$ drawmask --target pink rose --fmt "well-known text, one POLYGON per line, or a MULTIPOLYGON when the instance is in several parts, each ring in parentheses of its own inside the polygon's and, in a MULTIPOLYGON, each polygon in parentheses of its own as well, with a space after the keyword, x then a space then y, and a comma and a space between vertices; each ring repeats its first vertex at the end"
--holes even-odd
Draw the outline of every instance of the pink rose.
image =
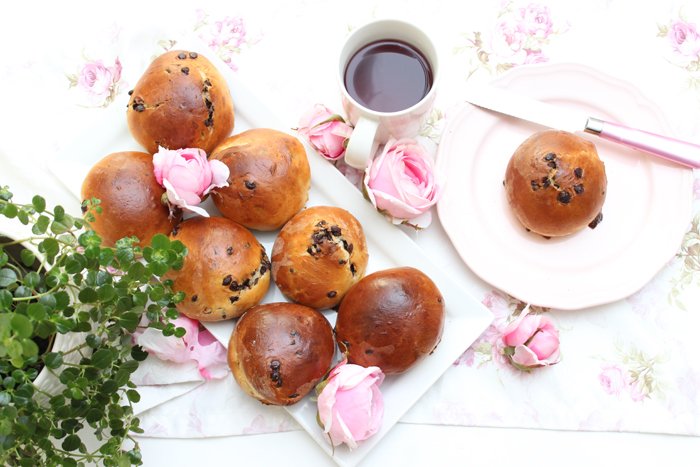
POLYGON ((700 55, 700 35, 697 30, 695 24, 680 20, 676 20, 671 25, 667 35, 668 38, 674 51, 682 57, 691 60, 697 59, 700 55))
POLYGON ((376 208, 399 220, 409 220, 420 227, 424 227, 430 224, 431 219, 429 210, 438 201, 440 190, 435 178, 433 162, 424 149, 415 140, 409 139, 395 140, 391 139, 385 146, 380 156, 371 161, 365 172, 365 187, 370 200, 376 208))
POLYGON ((558 331, 547 316, 529 314, 529 304, 515 320, 508 325, 503 332, 504 353, 515 367, 522 370, 551 365, 558 363, 560 356, 558 331))
POLYGON ((367 368, 352 364, 347 364, 347 360, 343 360, 331 370, 326 380, 319 385, 321 389, 317 400, 318 418, 325 431, 329 436, 334 447, 344 443, 353 449, 357 446, 357 442, 364 440, 378 432, 382 423, 384 407, 382 395, 379 388, 384 379, 384 373, 377 367, 371 367, 367 368))
POLYGON ((149 328, 141 329, 134 333, 134 341, 150 354, 162 360, 180 363, 191 361, 196 361, 201 375, 208 380, 213 378, 218 379, 225 377, 228 373, 228 369, 226 349, 213 336, 208 330, 200 329, 199 322, 182 315, 178 318, 171 321, 176 327, 183 327, 187 333, 181 338, 173 336, 164 336, 160 330, 149 328))
POLYGON ((629 379, 626 370, 623 369, 616 365, 608 365, 603 367, 598 377, 600 383, 606 393, 612 395, 619 395, 626 388, 629 383, 629 379))
POLYGON ((317 104, 301 117, 297 130, 309 143, 318 152, 327 159, 335 161, 341 158, 345 152, 348 139, 352 132, 352 127, 346 123, 344 119, 339 115, 332 112, 327 108, 321 104, 317 104))
POLYGON ((531 4, 524 8, 519 9, 519 16, 518 29, 530 36, 539 39, 546 39, 553 31, 553 24, 549 9, 546 5, 531 4))
POLYGON ((510 63, 523 63, 527 54, 525 47, 527 36, 522 30, 520 30, 517 24, 511 21, 503 20, 496 25, 496 29, 492 35, 491 40, 491 51, 496 57, 506 60, 510 63))
POLYGON ((197 148, 170 150, 159 147, 159 151, 153 155, 154 174, 158 183, 166 189, 169 204, 194 212, 208 218, 208 214, 204 209, 196 207, 209 192, 212 188, 228 186, 229 169, 223 162, 216 160, 209 161, 204 151, 197 148))
POLYGON ((118 91, 119 83, 121 79, 122 65, 117 57, 113 66, 105 66, 101 60, 88 61, 81 68, 77 76, 72 76, 73 83, 85 96, 89 105, 94 106, 105 106, 110 103, 118 91))

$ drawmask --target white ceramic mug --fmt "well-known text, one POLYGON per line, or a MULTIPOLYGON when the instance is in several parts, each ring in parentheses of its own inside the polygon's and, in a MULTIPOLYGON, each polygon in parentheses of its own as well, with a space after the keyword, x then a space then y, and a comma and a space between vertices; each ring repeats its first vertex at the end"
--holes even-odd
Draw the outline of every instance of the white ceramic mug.
POLYGON ((338 76, 344 110, 354 128, 345 152, 345 161, 352 167, 364 169, 380 144, 384 143, 392 138, 416 137, 434 102, 436 85, 438 78, 438 55, 432 40, 418 27, 405 21, 386 19, 371 22, 360 27, 351 33, 346 40, 340 54, 338 76), (363 105, 351 96, 345 85, 345 72, 347 64, 356 52, 365 46, 379 40, 395 40, 407 43, 417 49, 427 59, 432 71, 432 85, 426 95, 418 102, 405 109, 388 112, 375 111, 363 105))

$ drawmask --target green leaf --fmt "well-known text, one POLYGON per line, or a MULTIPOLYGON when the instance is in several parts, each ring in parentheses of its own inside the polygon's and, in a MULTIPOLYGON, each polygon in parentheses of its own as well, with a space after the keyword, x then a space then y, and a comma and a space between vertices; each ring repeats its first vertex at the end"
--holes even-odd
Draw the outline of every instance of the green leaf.
POLYGON ((131 350, 131 357, 135 360, 141 362, 139 361, 144 361, 148 356, 148 352, 145 351, 141 346, 135 345, 133 346, 131 350))
POLYGON ((106 248, 102 248, 100 251, 99 257, 99 261, 100 265, 105 266, 109 265, 112 260, 114 257, 114 252, 112 249, 106 248))
POLYGON ((17 214, 17 218, 23 225, 27 225, 29 222, 29 214, 25 208, 21 208, 18 212, 17 214))
POLYGON ((54 209, 54 219, 59 221, 63 219, 65 215, 65 211, 63 207, 59 205, 56 205, 54 209))
POLYGON ((73 224, 73 218, 67 215, 66 215, 59 220, 56 217, 52 223, 51 221, 50 228, 51 232, 57 235, 68 231, 72 228, 73 224))
POLYGON ((13 297, 11 293, 7 290, 2 289, 4 290, 0 290, 0 310, 9 310, 12 304, 13 297))
POLYGON ((25 248, 21 251, 20 255, 22 263, 27 267, 31 267, 34 263, 36 259, 35 255, 34 254, 31 250, 25 248))
POLYGON ((23 354, 26 358, 30 358, 38 356, 39 348, 37 344, 33 340, 29 339, 24 339, 22 342, 23 354))
POLYGON ((92 303, 98 301, 98 293, 92 288, 88 287, 81 290, 77 298, 83 303, 92 303))
POLYGON ((4 251, 3 249, 0 245, 0 267, 5 266, 9 260, 9 258, 8 256, 4 251))
POLYGON ((44 357, 44 363, 46 367, 52 369, 56 369, 60 367, 63 363, 63 358, 62 353, 58 352, 48 352, 44 357))
POLYGON ((32 232, 36 235, 40 235, 45 233, 48 228, 50 224, 50 219, 44 215, 40 215, 32 227, 32 232))
POLYGON ((92 359, 92 363, 95 367, 100 369, 104 369, 108 367, 112 364, 113 358, 112 352, 107 349, 99 349, 93 354, 92 359))
POLYGON ((3 214, 8 218, 13 218, 17 216, 18 212, 18 211, 17 207, 13 204, 6 204, 3 210, 3 214))
POLYGON ((30 271, 24 276, 23 283, 28 288, 36 290, 39 286, 41 282, 41 277, 38 273, 34 271, 30 271))
POLYGON ((46 308, 43 304, 39 303, 32 303, 28 305, 27 311, 27 315, 36 321, 41 321, 46 319, 47 315, 46 308))
POLYGON ((61 447, 66 451, 72 451, 76 450, 80 447, 81 443, 80 436, 73 434, 66 437, 63 441, 61 447))
POLYGON ((32 334, 33 329, 33 325, 31 321, 26 316, 19 314, 14 314, 10 322, 11 327, 19 337, 29 338, 32 334))
POLYGON ((55 295, 52 293, 51 293, 41 296, 38 302, 45 306, 51 310, 55 309, 57 303, 55 295))
POLYGON ((151 242, 151 246, 155 249, 170 249, 170 240, 166 235, 162 234, 157 234, 152 237, 151 242))
POLYGON ((124 328, 130 332, 135 331, 138 325, 140 317, 139 313, 131 312, 126 312, 121 315, 118 320, 120 325, 124 328))
POLYGON ((44 211, 46 206, 46 202, 45 202, 44 198, 38 195, 35 195, 32 199, 32 205, 34 208, 36 212, 40 213, 44 211))
POLYGON ((45 253, 47 259, 51 264, 59 251, 59 245, 57 240, 53 238, 47 238, 42 241, 39 245, 39 251, 45 253))
POLYGON ((7 287, 17 281, 17 276, 14 270, 8 268, 0 269, 0 287, 7 287))
POLYGON ((126 391, 126 394, 129 401, 134 403, 138 403, 140 400, 140 394, 135 390, 131 389, 126 391))
POLYGON ((114 288, 111 284, 105 284, 97 289, 98 297, 101 302, 107 302, 112 300, 116 296, 116 292, 114 288))

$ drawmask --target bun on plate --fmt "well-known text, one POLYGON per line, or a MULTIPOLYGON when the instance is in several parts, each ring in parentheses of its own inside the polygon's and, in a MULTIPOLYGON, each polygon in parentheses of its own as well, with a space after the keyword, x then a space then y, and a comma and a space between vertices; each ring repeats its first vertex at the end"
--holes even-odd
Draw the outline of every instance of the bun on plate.
POLYGON ((95 221, 90 222, 90 227, 102 238, 104 246, 113 246, 116 241, 124 237, 137 236, 141 246, 148 245, 153 235, 160 233, 167 235, 181 219, 181 213, 178 209, 171 214, 168 206, 160 201, 165 189, 158 184, 154 175, 151 155, 141 152, 117 152, 106 156, 93 165, 83 182, 81 189, 81 199, 88 200, 95 198, 100 200, 101 213, 94 212, 95 221))
POLYGON ((195 217, 184 221, 172 232, 171 239, 181 241, 188 250, 182 269, 170 272, 167 277, 174 280, 173 290, 185 292, 186 296, 184 300, 177 304, 178 311, 193 319, 204 321, 218 321, 239 317, 248 309, 261 301, 269 288, 270 278, 270 264, 264 248, 252 233, 244 227, 228 219, 220 217, 195 217))
POLYGON ((253 307, 240 318, 231 336, 228 348, 228 362, 234 377, 244 391, 265 404, 278 405, 290 405, 298 401, 311 391, 329 370, 335 353, 335 345, 331 325, 321 313, 311 308, 296 304, 286 303, 270 303, 253 307))
POLYGON ((262 128, 249 130, 228 138, 216 147, 212 153, 210 159, 219 160, 227 165, 230 171, 229 186, 212 190, 212 199, 222 215, 254 230, 269 231, 279 229, 306 204, 310 187, 310 170, 306 152, 301 142, 289 134, 275 130, 262 128))
POLYGON ((516 149, 507 166, 504 183, 508 202, 516 217, 526 229, 546 237, 565 236, 589 226, 593 229, 602 219, 602 207, 606 197, 607 181, 604 163, 600 159, 593 143, 575 134, 557 130, 546 130, 534 134, 528 138, 516 149))
POLYGON ((351 288, 342 301, 338 310, 335 328, 337 341, 341 351, 347 351, 349 362, 365 366, 379 366, 385 374, 395 374, 404 372, 420 361, 434 350, 441 339, 445 317, 444 299, 437 287, 429 277, 417 269, 409 267, 399 267, 379 271, 366 276, 351 288))
POLYGON ((351 213, 341 208, 328 206, 315 206, 303 210, 286 223, 275 240, 271 253, 273 279, 282 293, 292 301, 318 309, 332 308, 339 303, 349 288, 363 277, 368 263, 368 256, 366 240, 361 224, 351 213))
POLYGON ((205 56, 192 51, 177 50, 164 53, 155 59, 140 78, 131 92, 127 108, 127 121, 129 130, 136 141, 152 154, 157 153, 159 145, 168 149, 201 148, 208 154, 217 144, 232 132, 234 125, 234 108, 227 82, 212 63, 205 56))

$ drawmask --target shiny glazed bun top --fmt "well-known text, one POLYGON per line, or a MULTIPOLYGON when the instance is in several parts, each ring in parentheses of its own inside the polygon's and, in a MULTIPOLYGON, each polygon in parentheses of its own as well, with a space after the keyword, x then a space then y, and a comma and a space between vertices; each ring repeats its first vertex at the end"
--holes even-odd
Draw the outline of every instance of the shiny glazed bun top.
POLYGON ((303 208, 307 200, 310 187, 310 169, 305 149, 301 142, 293 136, 274 129, 258 128, 245 131, 224 140, 212 153, 210 159, 220 161, 227 165, 230 171, 228 187, 216 188, 212 191, 212 199, 222 215, 254 230, 269 231, 278 229, 303 208))
POLYGON ((240 318, 230 338, 228 349, 228 362, 234 377, 242 389, 251 396, 266 404, 279 405, 289 405, 297 402, 313 389, 330 368, 335 352, 335 343, 331 325, 321 313, 311 308, 291 303, 269 303, 253 307, 240 318))
POLYGON ((137 236, 141 246, 148 245, 152 237, 158 233, 168 235, 181 218, 181 213, 178 209, 171 214, 168 206, 160 200, 165 192, 154 176, 152 157, 148 154, 141 152, 116 152, 108 155, 97 162, 90 170, 83 182, 81 190, 82 200, 100 199, 101 213, 93 212, 95 220, 90 223, 91 228, 102 238, 104 246, 113 246, 116 241, 124 237, 137 236))
POLYGON ((362 279, 347 292, 339 307, 335 326, 337 343, 341 351, 347 351, 349 362, 365 366, 379 366, 385 374, 396 374, 406 371, 432 352, 441 340, 445 317, 445 304, 441 293, 433 281, 425 274, 417 269, 409 267, 398 267, 375 272, 362 279))
POLYGON ((201 148, 208 154, 217 144, 232 132, 234 125, 234 110, 231 96, 226 80, 208 59, 199 53, 191 51, 176 50, 163 53, 152 62, 130 93, 130 98, 127 108, 127 123, 132 136, 150 153, 156 153, 159 145, 168 149, 201 148))
POLYGON ((546 130, 534 134, 528 138, 516 149, 507 166, 504 183, 507 200, 516 217, 526 229, 546 237, 562 236, 571 234, 584 228, 589 225, 593 228, 602 218, 602 207, 606 197, 607 181, 604 164, 600 159, 593 143, 575 134, 556 130, 546 130))

